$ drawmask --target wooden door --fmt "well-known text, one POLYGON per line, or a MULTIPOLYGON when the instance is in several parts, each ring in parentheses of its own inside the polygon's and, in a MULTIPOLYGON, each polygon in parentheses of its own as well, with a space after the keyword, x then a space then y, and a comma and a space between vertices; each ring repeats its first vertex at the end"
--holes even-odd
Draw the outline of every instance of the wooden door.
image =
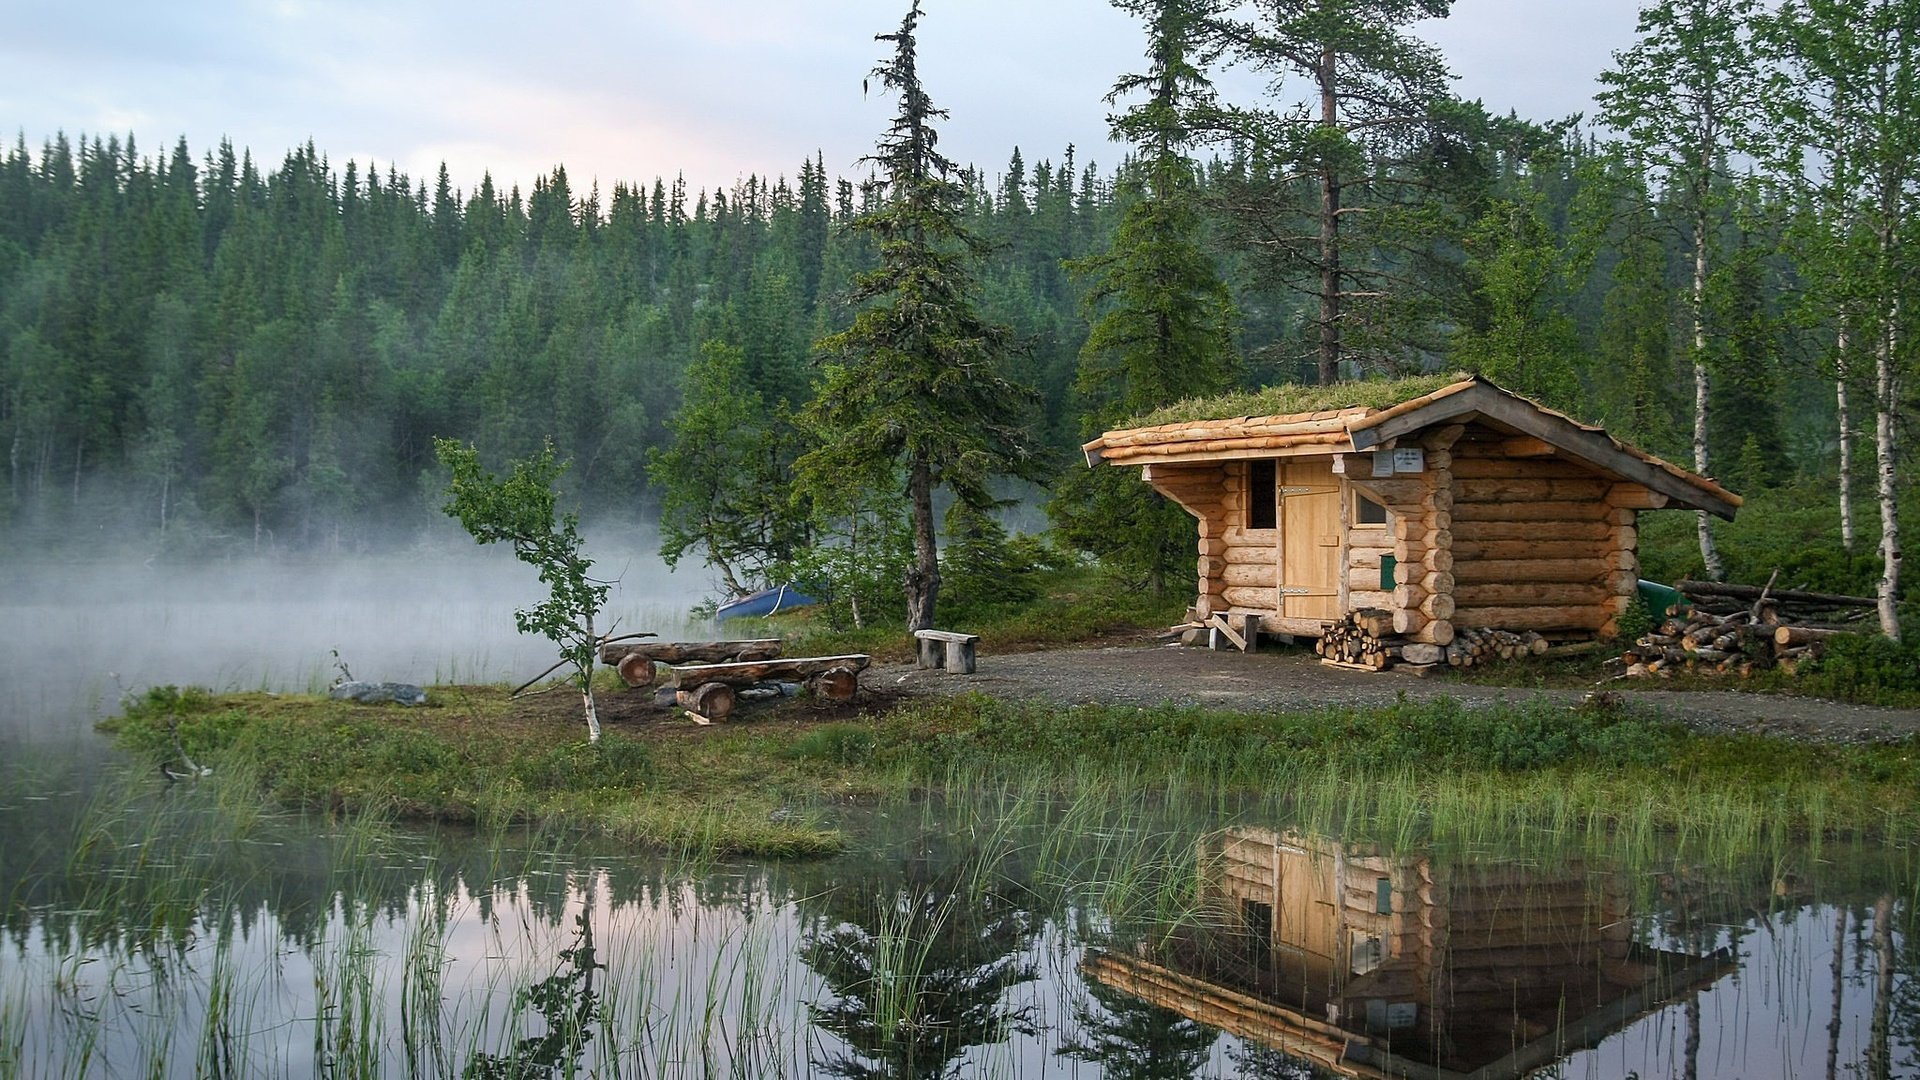
POLYGON ((1332 855, 1283 844, 1276 846, 1276 925, 1273 936, 1275 944, 1293 952, 1313 985, 1324 985, 1339 966, 1341 927, 1336 859, 1332 855))
POLYGON ((1340 618, 1338 595, 1340 536, 1340 487, 1327 459, 1283 463, 1278 484, 1280 529, 1278 558, 1281 613, 1284 617, 1333 621, 1340 618))

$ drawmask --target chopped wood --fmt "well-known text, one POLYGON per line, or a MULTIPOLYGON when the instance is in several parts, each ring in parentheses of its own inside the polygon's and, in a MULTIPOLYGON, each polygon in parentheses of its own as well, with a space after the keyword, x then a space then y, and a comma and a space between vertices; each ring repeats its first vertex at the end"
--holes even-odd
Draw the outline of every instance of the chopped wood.
MULTIPOLYGON (((1874 607, 1879 602, 1875 598, 1782 589, 1773 591, 1769 594, 1775 601, 1785 604, 1799 604, 1830 607, 1874 607)), ((1715 582, 1690 581, 1679 582, 1678 590, 1689 597, 1719 597, 1750 602, 1760 599, 1766 591, 1759 587, 1715 582)))
POLYGON ((1671 673, 1674 668, 1683 668, 1696 674, 1750 678, 1754 673, 1774 669, 1790 676, 1798 674, 1804 664, 1818 659, 1827 640, 1844 629, 1796 625, 1782 609, 1786 594, 1762 589, 1751 590, 1754 595, 1730 598, 1739 602, 1732 610, 1714 611, 1698 605, 1683 615, 1673 615, 1626 647, 1621 657, 1629 677, 1671 673))

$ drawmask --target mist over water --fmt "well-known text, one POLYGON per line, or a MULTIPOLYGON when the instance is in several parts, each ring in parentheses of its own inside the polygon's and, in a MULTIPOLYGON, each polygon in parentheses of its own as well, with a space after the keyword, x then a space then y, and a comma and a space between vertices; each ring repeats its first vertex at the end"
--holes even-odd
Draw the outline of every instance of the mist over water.
MULTIPOLYGON (((500 547, 434 543, 392 553, 343 557, 272 555, 199 561, 126 558, 107 562, 47 555, 7 560, 0 568, 0 750, 68 748, 100 741, 91 724, 111 712, 123 696, 157 685, 305 692, 323 689, 337 678, 334 651, 356 679, 423 683, 521 681, 538 673, 557 657, 550 642, 516 632, 512 611, 538 602, 546 594, 534 571, 500 547)), ((698 569, 672 573, 658 557, 650 531, 607 529, 605 541, 586 537, 597 575, 614 582, 600 626, 621 633, 651 631, 670 638, 693 630, 687 612, 712 590, 698 569)))

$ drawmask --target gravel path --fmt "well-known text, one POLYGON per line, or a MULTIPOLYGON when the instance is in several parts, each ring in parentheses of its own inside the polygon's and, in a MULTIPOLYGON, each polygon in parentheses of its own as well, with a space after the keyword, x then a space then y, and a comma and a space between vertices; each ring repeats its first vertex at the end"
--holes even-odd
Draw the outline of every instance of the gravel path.
MULTIPOLYGON (((1584 698, 1586 690, 1495 687, 1393 673, 1360 673, 1322 666, 1312 654, 1301 651, 1271 651, 1249 654, 1146 644, 993 655, 981 651, 976 676, 958 677, 894 664, 873 670, 869 683, 919 694, 977 691, 1001 698, 1148 706, 1168 702, 1242 711, 1297 710, 1336 706, 1391 705, 1400 695, 1419 700, 1445 696, 1476 704, 1543 696, 1574 706, 1584 698)), ((1630 702, 1648 707, 1701 731, 1754 732, 1813 741, 1849 742, 1899 739, 1920 732, 1920 710, 1879 708, 1788 696, 1726 691, 1668 691, 1609 683, 1630 702)))

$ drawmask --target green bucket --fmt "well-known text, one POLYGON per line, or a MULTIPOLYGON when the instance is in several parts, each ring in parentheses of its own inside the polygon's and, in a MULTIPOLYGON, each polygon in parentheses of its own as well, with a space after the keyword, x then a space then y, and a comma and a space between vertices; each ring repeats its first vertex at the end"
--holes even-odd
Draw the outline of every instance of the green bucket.
POLYGON ((1691 604, 1682 593, 1672 587, 1640 578, 1638 582, 1637 593, 1639 598, 1646 606, 1656 620, 1663 618, 1671 608, 1677 607, 1683 610, 1690 608, 1691 604))

